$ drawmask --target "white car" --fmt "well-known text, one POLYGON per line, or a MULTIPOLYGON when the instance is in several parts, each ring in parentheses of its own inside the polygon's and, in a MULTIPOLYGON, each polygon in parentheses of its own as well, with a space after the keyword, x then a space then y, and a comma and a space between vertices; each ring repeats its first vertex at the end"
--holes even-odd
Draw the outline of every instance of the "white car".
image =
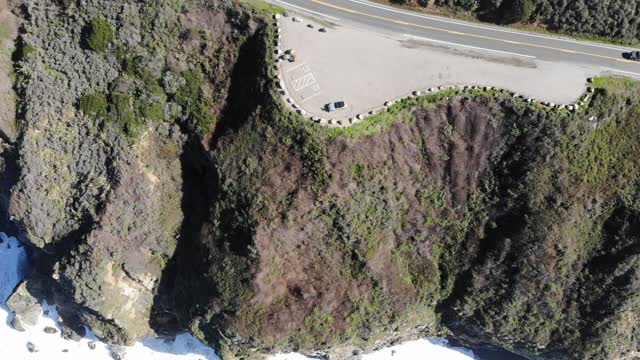
POLYGON ((324 108, 327 112, 332 112, 346 107, 347 106, 345 102, 343 101, 335 101, 337 102, 332 102, 325 105, 324 108))

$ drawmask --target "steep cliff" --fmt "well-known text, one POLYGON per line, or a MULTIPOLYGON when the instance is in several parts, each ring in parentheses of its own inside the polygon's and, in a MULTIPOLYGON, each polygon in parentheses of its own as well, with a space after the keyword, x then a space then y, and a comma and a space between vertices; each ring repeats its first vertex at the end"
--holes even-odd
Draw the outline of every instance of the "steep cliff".
POLYGON ((216 146, 213 158, 216 195, 197 242, 179 258, 169 288, 183 307, 176 315, 199 336, 231 347, 230 351, 247 356, 258 350, 323 350, 339 358, 407 338, 448 333, 471 343, 493 344, 527 356, 554 359, 609 359, 625 355, 638 347, 638 239, 637 235, 638 185, 638 108, 633 99, 639 95, 639 84, 617 79, 603 81, 587 110, 578 114, 547 112, 496 94, 450 94, 407 101, 368 122, 345 131, 320 129, 265 109, 235 133, 226 135, 216 146), (195 294, 192 304, 181 302, 184 294, 195 294), (196 268, 191 268, 195 254, 203 254, 196 268))
POLYGON ((121 1, 25 1, 19 9, 25 18, 15 52, 19 101, 18 121, 21 131, 20 140, 11 150, 19 174, 7 177, 9 212, 22 240, 38 248, 38 275, 56 280, 52 295, 64 306, 61 311, 72 328, 80 322, 89 323, 99 336, 120 342, 129 342, 152 333, 149 320, 157 286, 163 270, 175 252, 188 205, 182 195, 190 184, 183 180, 184 174, 207 159, 206 147, 219 118, 225 120, 232 71, 241 46, 261 25, 253 19, 252 10, 229 2, 122 2, 121 1))
POLYGON ((225 358, 256 358, 278 351, 322 352, 339 359, 355 358, 363 351, 422 336, 450 335, 464 342, 502 347, 535 359, 609 359, 629 355, 640 347, 639 307, 640 245, 639 83, 617 78, 598 79, 587 107, 578 112, 552 111, 496 91, 449 91, 406 100, 348 129, 320 127, 286 110, 273 87, 272 31, 269 6, 222 1, 89 1, 26 1, 22 7, 24 19, 16 54, 19 138, 3 152, 2 194, 8 196, 8 213, 39 266, 13 297, 48 297, 58 302, 68 336, 87 323, 102 339, 125 344, 145 336, 187 330, 218 349, 225 358))

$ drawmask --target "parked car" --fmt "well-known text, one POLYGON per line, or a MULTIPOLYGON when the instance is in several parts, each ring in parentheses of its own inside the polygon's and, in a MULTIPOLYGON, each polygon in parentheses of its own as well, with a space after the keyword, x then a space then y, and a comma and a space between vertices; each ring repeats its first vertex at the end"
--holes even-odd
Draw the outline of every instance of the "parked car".
POLYGON ((636 61, 640 61, 640 51, 630 51, 632 52, 623 53, 623 57, 627 59, 636 61))
POLYGON ((343 101, 335 101, 337 102, 332 102, 325 105, 325 107, 324 107, 327 112, 332 112, 346 107, 346 103, 343 101))

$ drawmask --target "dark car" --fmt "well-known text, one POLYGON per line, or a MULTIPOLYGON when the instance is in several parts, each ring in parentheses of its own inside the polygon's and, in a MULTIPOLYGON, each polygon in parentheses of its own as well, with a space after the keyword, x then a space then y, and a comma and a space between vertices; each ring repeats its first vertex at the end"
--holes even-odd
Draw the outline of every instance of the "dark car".
POLYGON ((636 61, 640 61, 640 51, 630 51, 632 52, 625 53, 624 52, 623 57, 627 59, 636 61))
POLYGON ((324 107, 327 112, 330 112, 341 109, 346 107, 346 103, 343 101, 338 101, 336 102, 332 102, 325 105, 325 107, 324 107))

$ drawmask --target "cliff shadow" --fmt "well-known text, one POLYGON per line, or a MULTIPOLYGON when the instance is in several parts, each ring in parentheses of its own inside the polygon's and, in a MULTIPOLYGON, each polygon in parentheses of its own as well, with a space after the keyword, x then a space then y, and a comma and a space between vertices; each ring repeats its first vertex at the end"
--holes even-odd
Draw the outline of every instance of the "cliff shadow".
POLYGON ((182 209, 184 218, 177 241, 176 251, 163 270, 152 310, 150 327, 159 334, 172 335, 187 330, 189 324, 194 317, 210 310, 209 301, 216 296, 217 290, 206 276, 211 271, 206 247, 202 245, 208 229, 207 223, 210 219, 212 206, 217 196, 218 177, 210 157, 209 149, 216 149, 223 145, 221 140, 227 135, 236 131, 254 118, 257 113, 270 102, 271 91, 268 63, 265 59, 268 55, 269 50, 266 26, 261 26, 241 45, 237 60, 232 69, 230 86, 226 103, 221 112, 219 122, 209 144, 203 144, 198 137, 193 137, 184 145, 181 157, 183 184, 182 189, 183 194, 182 209))
POLYGON ((211 141, 211 148, 226 134, 237 130, 249 121, 271 97, 270 88, 269 68, 266 59, 269 54, 267 31, 266 26, 261 26, 243 43, 239 49, 237 61, 232 70, 229 90, 226 103, 221 112, 218 125, 211 141))
POLYGON ((204 290, 208 295, 208 290, 203 283, 203 277, 207 272, 206 261, 203 257, 200 241, 202 230, 209 218, 210 210, 210 203, 215 193, 215 173, 211 167, 209 157, 202 143, 197 139, 192 138, 184 144, 181 158, 183 183, 182 188, 183 195, 182 202, 182 209, 184 218, 180 231, 175 252, 162 273, 152 309, 150 321, 151 328, 160 335, 174 335, 179 332, 185 331, 191 317, 191 313, 203 299, 199 294, 204 290))

